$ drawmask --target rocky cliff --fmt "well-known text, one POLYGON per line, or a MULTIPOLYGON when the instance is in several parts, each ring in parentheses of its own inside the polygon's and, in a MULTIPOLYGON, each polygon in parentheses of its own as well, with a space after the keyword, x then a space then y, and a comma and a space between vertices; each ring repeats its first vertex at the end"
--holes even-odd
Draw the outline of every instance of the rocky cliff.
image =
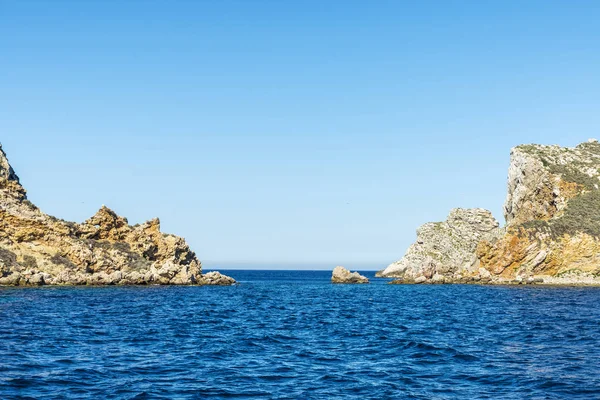
POLYGON ((600 144, 594 139, 573 148, 537 145, 521 145, 512 149, 508 177, 508 192, 504 207, 506 225, 501 229, 487 210, 453 210, 446 222, 423 225, 418 232, 417 242, 410 247, 404 257, 380 272, 379 276, 396 277, 406 282, 475 282, 508 283, 587 284, 600 284, 600 144))
POLYGON ((181 285, 200 284, 229 285, 235 283, 233 279, 217 273, 202 274, 201 263, 183 238, 161 232, 159 219, 154 219, 140 225, 130 226, 127 220, 104 206, 91 218, 80 224, 60 220, 44 213, 27 200, 26 193, 0 145, 0 285, 59 285, 63 284, 80 285, 127 284, 168 284, 181 285))
POLYGON ((417 240, 410 247, 403 258, 387 267, 382 275, 393 277, 401 277, 411 281, 417 280, 421 276, 436 282, 442 282, 448 279, 459 279, 463 276, 469 276, 478 272, 476 250, 479 242, 485 238, 491 239, 498 231, 499 224, 489 211, 482 209, 454 209, 450 213, 446 221, 426 224, 417 229, 417 240))

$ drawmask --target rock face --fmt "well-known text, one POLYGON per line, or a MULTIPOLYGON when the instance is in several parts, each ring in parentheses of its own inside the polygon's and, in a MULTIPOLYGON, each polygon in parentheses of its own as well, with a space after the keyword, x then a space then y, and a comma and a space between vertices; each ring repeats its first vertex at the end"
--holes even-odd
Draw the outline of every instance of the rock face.
POLYGON ((351 272, 345 268, 340 266, 336 266, 332 273, 331 283, 337 283, 358 284, 369 283, 369 279, 365 277, 357 272, 351 272))
POLYGON ((0 285, 64 285, 161 284, 188 285, 193 284, 233 284, 235 280, 213 272, 202 276, 201 263, 183 238, 160 232, 160 223, 157 218, 140 225, 130 226, 126 219, 104 206, 90 219, 80 224, 59 220, 42 212, 26 198, 26 193, 0 146, 0 285))
POLYGON ((449 226, 456 225, 450 216, 446 223, 425 225, 419 230, 417 242, 410 247, 404 258, 380 272, 379 276, 396 277, 406 280, 414 280, 423 275, 428 281, 463 282, 572 284, 600 284, 600 144, 594 139, 573 148, 537 145, 521 145, 512 149, 508 178, 508 192, 504 207, 506 227, 493 229, 491 215, 483 210, 477 212, 483 224, 466 224, 460 229, 451 230, 449 226))
POLYGON ((451 211, 446 221, 434 223, 428 223, 420 227, 417 231, 417 241, 411 245, 402 259, 390 265, 378 275, 386 277, 397 277, 407 281, 420 283, 430 279, 440 280, 440 277, 460 278, 463 274, 471 274, 479 269, 476 254, 477 245, 484 238, 491 238, 499 233, 499 224, 489 211, 482 209, 462 209, 458 208, 451 211))
POLYGON ((596 142, 582 144, 573 149, 556 146, 524 145, 516 147, 511 150, 511 160, 508 175, 508 192, 504 207, 504 215, 508 225, 522 223, 534 220, 546 220, 553 217, 565 209, 569 200, 581 193, 587 184, 597 190, 598 178, 599 174, 597 168, 600 164, 600 155, 595 153, 599 146, 596 142))
POLYGON ((477 254, 482 266, 499 280, 515 280, 519 281, 540 280, 552 284, 600 284, 600 144, 594 139, 573 148, 564 148, 557 146, 523 145, 512 149, 508 183, 508 194, 504 208, 507 222, 506 233, 498 238, 483 241, 478 245, 477 254))

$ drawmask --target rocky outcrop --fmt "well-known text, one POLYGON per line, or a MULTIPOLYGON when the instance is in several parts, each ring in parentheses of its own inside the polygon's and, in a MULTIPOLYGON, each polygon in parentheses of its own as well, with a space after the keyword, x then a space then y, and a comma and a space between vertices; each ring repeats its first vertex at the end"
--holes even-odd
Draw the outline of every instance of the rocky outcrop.
POLYGON ((497 281, 512 280, 520 281, 541 280, 550 284, 600 284, 600 144, 593 139, 571 149, 557 146, 523 145, 512 149, 508 183, 508 194, 504 208, 507 222, 506 233, 498 238, 483 241, 478 245, 477 254, 483 268, 487 269, 497 281))
POLYGON ((44 213, 27 200, 26 192, 9 163, 4 152, 0 146, 0 285, 75 285, 158 284, 189 285, 194 284, 220 285, 235 283, 233 279, 217 273, 202 274, 201 263, 183 238, 161 232, 159 219, 154 219, 140 225, 130 226, 127 220, 104 206, 91 218, 80 224, 60 220, 44 213))
POLYGON ((205 285, 228 286, 233 285, 237 283, 234 279, 228 276, 222 274, 216 271, 212 271, 202 275, 200 283, 205 285))
POLYGON ((332 283, 353 284, 360 284, 369 283, 369 279, 362 275, 357 272, 351 272, 345 268, 340 266, 338 266, 333 269, 331 281, 332 283))
POLYGON ((417 229, 417 241, 411 245, 403 258, 397 262, 393 263, 377 275, 377 276, 402 278, 404 282, 420 283, 426 280, 441 281, 448 279, 460 279, 464 276, 473 275, 479 268, 476 253, 477 246, 482 239, 491 238, 499 234, 499 224, 489 211, 482 209, 462 209, 458 208, 451 211, 446 221, 426 224, 417 229))
POLYGON ((600 165, 600 157, 592 151, 598 147, 596 142, 580 144, 577 148, 572 149, 555 146, 527 145, 517 146, 511 150, 511 158, 508 175, 508 192, 504 207, 504 216, 508 225, 522 223, 534 220, 546 220, 552 218, 565 209, 569 200, 582 193, 587 183, 595 187, 598 182, 598 170, 594 165, 600 165))
POLYGON ((449 228, 455 224, 450 216, 446 223, 424 225, 418 232, 417 242, 410 247, 404 258, 380 272, 380 276, 397 277, 406 282, 424 278, 426 282, 484 282, 506 284, 540 283, 549 284, 600 284, 600 144, 594 139, 573 148, 564 148, 559 146, 521 145, 512 149, 508 178, 508 192, 504 207, 506 225, 502 228, 492 228, 491 215, 482 209, 476 214, 488 216, 482 224, 466 224, 458 230, 449 228))

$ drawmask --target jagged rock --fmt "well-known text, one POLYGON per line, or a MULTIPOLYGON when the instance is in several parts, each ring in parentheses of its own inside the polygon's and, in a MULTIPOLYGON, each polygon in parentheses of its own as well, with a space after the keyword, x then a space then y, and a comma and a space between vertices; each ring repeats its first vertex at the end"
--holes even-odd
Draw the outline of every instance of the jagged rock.
POLYGON ((528 276, 537 283, 568 284, 579 283, 600 284, 600 179, 600 144, 594 139, 573 148, 565 148, 557 146, 523 145, 512 149, 508 183, 508 195, 505 203, 506 233, 499 237, 483 241, 478 245, 477 254, 481 265, 500 280, 513 280, 517 277, 528 276))
POLYGON ((481 239, 499 234, 498 223, 489 211, 482 209, 462 209, 458 208, 451 211, 446 221, 442 222, 425 224, 418 229, 416 242, 412 244, 402 259, 390 265, 377 276, 390 277, 399 277, 415 280, 421 276, 429 280, 435 275, 446 277, 452 277, 458 274, 471 274, 477 271, 477 259, 475 251, 481 239))
POLYGON ((0 285, 65 285, 168 284, 186 285, 195 284, 215 284, 211 282, 236 282, 231 278, 223 276, 206 278, 202 275, 201 263, 183 238, 160 232, 160 220, 154 219, 138 226, 130 226, 127 220, 103 205, 93 217, 80 224, 64 221, 45 214, 27 200, 26 193, 0 145, 0 285))
POLYGON ((19 179, 9 162, 3 149, 0 143, 0 179, 4 179, 4 180, 16 182, 18 185, 19 179))
POLYGON ((600 165, 600 154, 594 154, 600 146, 593 143, 585 143, 573 149, 558 146, 524 145, 518 146, 512 149, 508 177, 508 192, 504 207, 504 213, 507 224, 513 224, 522 223, 533 220, 546 220, 555 216, 565 208, 569 200, 581 193, 587 184, 596 188, 600 182, 597 178, 600 174, 594 165, 600 165), (586 181, 582 185, 576 181, 586 181))
POLYGON ((527 283, 562 284, 589 284, 600 285, 600 144, 594 138, 573 148, 564 148, 559 146, 521 145, 512 149, 508 178, 508 192, 504 207, 506 226, 500 229, 486 210, 461 210, 458 219, 452 213, 446 222, 425 225, 419 229, 417 242, 411 245, 404 258, 380 272, 379 276, 400 277, 407 281, 422 276, 429 279, 437 274, 443 276, 447 282, 519 284, 527 283))
POLYGON ((340 266, 338 266, 333 269, 331 281, 333 283, 356 283, 360 284, 365 283, 369 283, 369 279, 365 277, 357 272, 351 272, 345 268, 340 266))

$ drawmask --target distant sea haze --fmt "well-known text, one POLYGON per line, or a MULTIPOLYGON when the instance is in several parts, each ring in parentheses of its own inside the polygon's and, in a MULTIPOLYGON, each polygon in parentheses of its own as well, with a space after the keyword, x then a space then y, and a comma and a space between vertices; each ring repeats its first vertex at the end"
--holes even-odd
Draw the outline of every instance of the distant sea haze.
POLYGON ((203 270, 275 270, 320 271, 333 270, 336 266, 340 265, 352 270, 369 271, 378 271, 383 269, 394 260, 378 262, 291 262, 287 261, 281 262, 275 262, 271 261, 265 262, 254 262, 232 261, 218 262, 220 261, 202 260, 203 270))

